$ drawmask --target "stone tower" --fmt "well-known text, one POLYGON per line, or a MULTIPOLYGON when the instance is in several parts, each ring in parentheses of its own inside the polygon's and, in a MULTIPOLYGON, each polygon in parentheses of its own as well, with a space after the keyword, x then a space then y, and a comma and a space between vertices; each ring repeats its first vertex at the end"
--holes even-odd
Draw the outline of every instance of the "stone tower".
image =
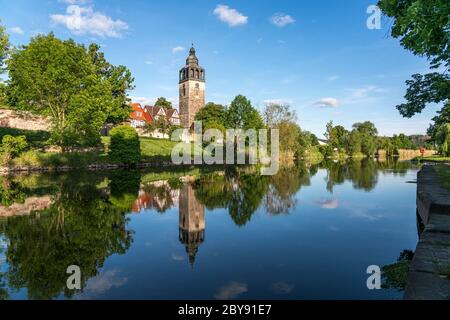
POLYGON ((205 71, 199 64, 194 47, 191 47, 188 58, 186 60, 186 65, 179 71, 179 109, 181 125, 185 128, 191 128, 196 114, 199 110, 205 106, 205 71))
POLYGON ((191 184, 184 185, 180 191, 179 202, 179 240, 185 247, 191 266, 193 266, 199 246, 204 242, 205 236, 205 207, 196 199, 195 192, 191 184))

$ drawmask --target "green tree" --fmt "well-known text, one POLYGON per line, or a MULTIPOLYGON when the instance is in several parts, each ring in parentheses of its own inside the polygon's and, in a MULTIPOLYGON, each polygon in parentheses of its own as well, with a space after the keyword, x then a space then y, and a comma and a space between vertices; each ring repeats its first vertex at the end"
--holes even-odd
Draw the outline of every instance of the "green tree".
POLYGON ((112 88, 110 83, 98 75, 96 68, 83 45, 77 44, 72 40, 63 41, 58 39, 51 33, 47 35, 39 35, 31 39, 29 45, 23 47, 13 53, 8 61, 9 81, 8 92, 10 104, 18 109, 34 111, 39 114, 49 116, 52 121, 52 138, 55 143, 63 147, 84 146, 94 146, 100 143, 100 129, 108 117, 114 104, 113 97, 111 96, 112 88))
POLYGON ((281 151, 290 151, 295 153, 299 153, 300 145, 301 134, 301 130, 299 126, 295 123, 290 121, 283 121, 275 127, 279 130, 279 142, 281 151))
POLYGON ((197 113, 195 117, 195 121, 202 121, 203 130, 204 132, 209 129, 217 129, 223 132, 225 131, 226 111, 225 107, 219 104, 214 104, 216 103, 209 102, 197 113))
MULTIPOLYGON (((434 72, 423 75, 419 74, 412 75, 412 79, 407 81, 406 103, 396 106, 402 116, 409 117, 421 112, 430 103, 444 103, 444 108, 449 108, 450 86, 450 77, 448 72, 450 63, 450 31, 450 2, 446 0, 379 0, 378 5, 385 15, 393 19, 391 34, 394 38, 399 38, 402 46, 416 55, 427 57, 430 62, 430 67, 434 69, 443 68, 443 72, 434 72)), ((435 128, 431 127, 431 133, 435 134, 435 128)), ((439 115, 433 120, 438 121, 439 115)))
POLYGON ((161 107, 167 109, 173 109, 172 103, 169 101, 164 97, 159 97, 155 103, 155 106, 161 107))
POLYGON ((282 104, 270 103, 267 104, 263 114, 264 114, 264 119, 266 126, 273 128, 284 122, 295 122, 297 119, 295 112, 291 110, 289 104, 282 104))
POLYGON ((5 28, 1 23, 1 19, 0 22, 0 75, 4 70, 3 65, 9 51, 10 44, 9 43, 9 37, 7 33, 6 32, 5 28))
POLYGON ((141 157, 140 144, 139 138, 137 133, 135 129, 129 126, 125 125, 121 125, 112 129, 110 133, 111 139, 109 150, 109 155, 112 161, 119 163, 130 164, 135 164, 139 162, 141 157))
POLYGON ((250 101, 244 96, 238 95, 231 103, 227 110, 226 115, 226 124, 228 128, 242 129, 246 130, 251 129, 260 129, 264 127, 263 121, 261 116, 258 111, 252 105, 250 101))
POLYGON ((443 156, 450 156, 450 122, 449 124, 445 124, 439 127, 436 134, 436 141, 439 147, 439 150, 443 156))
POLYGON ((129 118, 130 112, 130 107, 129 103, 128 92, 134 88, 134 79, 132 76, 130 71, 123 65, 115 66, 108 62, 104 57, 104 53, 100 51, 101 47, 97 44, 91 44, 88 49, 88 53, 94 66, 95 66, 97 75, 99 75, 101 79, 106 80, 110 84, 111 94, 113 101, 107 117, 106 122, 115 124, 120 123, 129 118))
POLYGON ((362 138, 360 132, 356 130, 352 130, 349 134, 348 149, 348 153, 351 155, 355 155, 362 152, 362 138))
POLYGON ((26 150, 28 144, 25 136, 16 136, 16 137, 9 135, 5 135, 2 139, 2 143, 0 146, 0 153, 2 157, 2 164, 7 165, 12 158, 16 157, 26 150))
POLYGON ((369 121, 366 121, 362 123, 355 123, 353 126, 354 130, 358 131, 360 135, 361 139, 361 152, 367 156, 373 156, 377 148, 377 139, 378 131, 373 123, 369 121))

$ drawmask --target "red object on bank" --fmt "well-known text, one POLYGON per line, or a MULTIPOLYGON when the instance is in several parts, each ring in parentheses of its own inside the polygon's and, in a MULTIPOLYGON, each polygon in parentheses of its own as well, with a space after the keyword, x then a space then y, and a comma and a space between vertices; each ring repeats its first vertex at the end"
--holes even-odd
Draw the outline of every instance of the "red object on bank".
POLYGON ((425 148, 420 148, 420 152, 423 158, 425 152, 425 148))

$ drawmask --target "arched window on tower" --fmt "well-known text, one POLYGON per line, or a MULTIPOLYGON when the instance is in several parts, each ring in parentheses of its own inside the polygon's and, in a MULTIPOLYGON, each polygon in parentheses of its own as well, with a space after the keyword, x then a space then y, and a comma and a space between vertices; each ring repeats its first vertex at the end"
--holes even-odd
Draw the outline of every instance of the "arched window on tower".
POLYGON ((199 70, 196 70, 196 78, 199 79, 199 70))
POLYGON ((194 69, 191 69, 191 77, 194 78, 194 69))
POLYGON ((183 73, 181 70, 179 74, 179 79, 180 81, 183 80, 183 73))
POLYGON ((202 69, 201 74, 201 79, 204 80, 204 72, 202 69))
POLYGON ((183 85, 183 96, 187 95, 186 94, 186 87, 184 83, 183 85))

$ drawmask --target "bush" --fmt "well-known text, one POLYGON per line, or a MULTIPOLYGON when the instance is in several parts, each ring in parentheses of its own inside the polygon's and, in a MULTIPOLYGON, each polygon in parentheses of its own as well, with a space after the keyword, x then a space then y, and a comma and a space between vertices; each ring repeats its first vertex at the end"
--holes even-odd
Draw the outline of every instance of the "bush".
POLYGON ((130 126, 122 125, 112 129, 110 133, 111 141, 109 147, 109 156, 112 161, 117 163, 130 164, 135 164, 139 162, 141 158, 140 143, 138 135, 135 129, 130 126))
POLYGON ((23 151, 25 151, 28 146, 28 144, 25 136, 19 136, 15 137, 10 135, 5 135, 2 140, 2 143, 0 147, 0 152, 2 156, 2 161, 4 165, 8 164, 12 158, 19 156, 23 151))

